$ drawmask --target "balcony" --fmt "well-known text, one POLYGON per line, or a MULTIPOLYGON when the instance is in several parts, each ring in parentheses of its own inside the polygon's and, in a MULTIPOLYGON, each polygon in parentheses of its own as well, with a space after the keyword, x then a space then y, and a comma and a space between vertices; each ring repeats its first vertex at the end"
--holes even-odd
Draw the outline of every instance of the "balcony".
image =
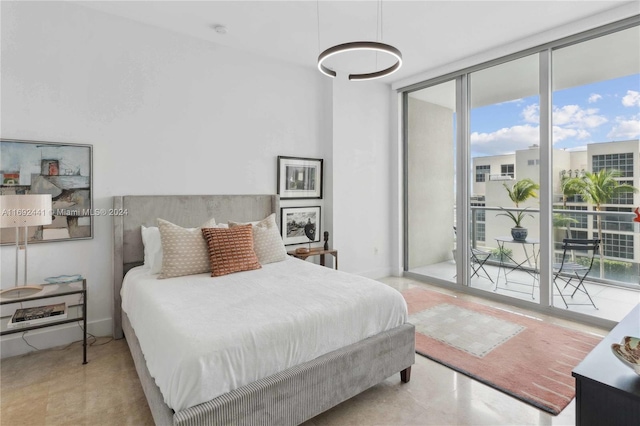
POLYGON ((502 173, 500 174, 490 174, 489 176, 489 180, 492 181, 509 181, 514 180, 514 174, 512 173, 502 173))
MULTIPOLYGON (((600 271, 600 255, 594 257, 594 266, 584 283, 598 310, 593 307, 586 296, 578 292, 573 299, 567 298, 568 303, 585 303, 589 305, 569 305, 568 310, 610 320, 617 321, 640 301, 640 223, 632 221, 636 214, 629 212, 554 209, 554 246, 555 261, 559 262, 562 254, 561 243, 563 238, 597 238, 597 218, 600 217, 603 232, 603 272, 600 271)), ((537 262, 525 262, 531 253, 531 246, 511 243, 502 246, 510 250, 512 259, 502 264, 507 268, 500 269, 498 242, 507 238, 512 222, 507 218, 498 215, 506 210, 516 212, 525 209, 471 206, 470 246, 494 253, 484 266, 488 276, 483 273, 473 277, 468 284, 472 288, 538 303, 540 295, 539 281, 532 277, 537 275, 537 262), (509 283, 505 284, 503 275, 505 270, 509 271, 509 283), (500 272, 500 286, 494 285, 500 272), (522 262, 520 269, 514 267, 522 262)), ((456 282, 456 265, 450 250, 448 259, 426 265, 416 265, 408 271, 413 274, 436 278, 452 283, 456 282)), ((529 228, 529 236, 539 242, 539 210, 527 208, 526 213, 533 215, 523 224, 529 228)), ((557 288, 553 287, 554 307, 566 309, 557 288)), ((574 252, 577 261, 584 257, 584 253, 574 252)), ((539 251, 540 245, 536 243, 535 249, 539 251)))
MULTIPOLYGON (((635 289, 608 284, 600 281, 594 281, 587 278, 585 285, 597 308, 596 310, 589 302, 587 297, 579 292, 572 298, 565 296, 569 303, 585 303, 585 305, 570 305, 566 308, 554 285, 553 292, 553 305, 559 308, 613 321, 619 321, 634 307, 640 302, 640 285, 635 289)), ((538 286, 533 287, 533 280, 529 274, 523 271, 514 270, 509 273, 509 283, 505 284, 502 271, 500 275, 500 282, 497 290, 495 283, 498 276, 499 268, 495 263, 485 264, 485 269, 493 281, 493 283, 482 273, 471 280, 470 287, 523 300, 536 302, 540 300, 540 290, 538 286)), ((456 263, 452 260, 412 270, 413 274, 424 275, 445 280, 451 280, 456 274, 456 263)), ((565 294, 570 293, 568 287, 565 291, 561 285, 560 287, 565 294)))

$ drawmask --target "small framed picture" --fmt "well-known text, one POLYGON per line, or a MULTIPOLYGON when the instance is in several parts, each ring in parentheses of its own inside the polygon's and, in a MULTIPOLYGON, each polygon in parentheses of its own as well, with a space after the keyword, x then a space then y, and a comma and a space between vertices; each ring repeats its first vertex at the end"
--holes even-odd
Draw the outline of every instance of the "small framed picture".
POLYGON ((277 191, 281 199, 322 199, 323 168, 323 159, 303 158, 278 156, 277 179, 277 191))
POLYGON ((281 228, 284 244, 287 245, 307 243, 320 241, 320 218, 321 210, 320 206, 313 206, 311 207, 297 207, 281 208, 281 228))

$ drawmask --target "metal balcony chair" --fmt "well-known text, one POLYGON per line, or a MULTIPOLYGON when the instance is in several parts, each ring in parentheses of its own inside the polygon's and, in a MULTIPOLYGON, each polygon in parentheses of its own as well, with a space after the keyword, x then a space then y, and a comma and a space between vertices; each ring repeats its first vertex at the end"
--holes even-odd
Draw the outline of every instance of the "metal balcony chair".
MULTIPOLYGON (((475 276, 480 277, 479 273, 482 271, 486 277, 490 280, 492 284, 494 283, 492 279, 484 267, 485 264, 491 256, 491 252, 486 251, 474 248, 471 248, 470 258, 471 262, 471 266, 473 271, 471 278, 475 276)), ((454 234, 457 239, 457 228, 453 225, 454 234)), ((455 249, 454 251, 454 258, 455 256, 455 249)))
POLYGON ((492 279, 485 269, 484 266, 490 257, 492 253, 474 248, 471 248, 471 266, 473 270, 471 277, 472 278, 476 276, 480 277, 479 272, 482 271, 491 282, 492 284, 494 283, 492 279))
POLYGON ((598 309, 590 296, 586 287, 584 281, 592 268, 596 252, 599 250, 600 239, 571 239, 565 238, 562 242, 563 255, 560 263, 553 264, 554 274, 554 283, 567 309, 571 305, 587 305, 591 304, 596 309, 598 309), (572 298, 579 291, 585 294, 591 303, 568 303, 558 283, 560 280, 564 283, 563 290, 569 286, 574 289, 570 297, 572 298), (571 251, 579 251, 586 252, 590 257, 588 265, 583 265, 571 260, 571 251))

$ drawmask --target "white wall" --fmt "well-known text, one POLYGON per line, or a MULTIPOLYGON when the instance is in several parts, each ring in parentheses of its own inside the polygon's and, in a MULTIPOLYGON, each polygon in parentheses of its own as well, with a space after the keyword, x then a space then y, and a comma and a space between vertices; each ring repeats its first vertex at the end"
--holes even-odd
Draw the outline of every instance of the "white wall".
POLYGON ((390 87, 374 81, 350 82, 340 75, 333 82, 333 223, 335 247, 339 250, 339 265, 341 270, 375 278, 391 275, 391 218, 393 209, 398 206, 391 206, 390 115, 390 87))
MULTIPOLYGON (((113 194, 197 194, 274 193, 276 189, 276 155, 323 157, 331 167, 331 128, 331 82, 313 69, 290 65, 244 53, 65 2, 2 2, 1 137, 7 138, 93 144, 93 196, 95 208, 110 208, 113 194)), ((350 92, 345 93, 345 110, 356 113, 356 107, 363 99, 385 105, 371 117, 372 127, 363 133, 360 123, 353 131, 348 121, 339 122, 342 134, 337 153, 343 158, 335 184, 342 186, 336 215, 344 215, 340 229, 342 242, 334 241, 346 269, 358 271, 387 262, 388 222, 382 209, 388 209, 388 174, 386 162, 379 154, 387 140, 375 133, 382 130, 387 137, 387 86, 360 86, 351 103, 350 92), (375 232, 362 240, 348 221, 355 210, 376 226, 375 232), (351 263, 349 252, 363 245, 367 251, 358 252, 359 263, 351 263), (361 165, 354 167, 352 158, 362 158, 361 165), (373 243, 380 249, 377 257, 372 254, 373 243), (357 192, 354 201, 347 193, 357 192), (374 242, 374 235, 384 236, 374 242)), ((80 273, 88 279, 90 332, 99 335, 111 334, 112 276, 112 218, 96 216, 93 240, 31 245, 29 251, 29 281, 37 282, 48 276, 80 273)), ((41 347, 64 344, 81 336, 75 324, 67 329, 29 333, 30 342, 41 347)), ((1 247, 2 287, 13 285, 14 255, 12 247, 1 247)), ((20 338, 2 338, 2 357, 29 350, 20 338)), ((331 216, 331 191, 325 194, 324 217, 331 216)), ((373 230, 363 222, 363 229, 373 230)))
POLYGON ((515 169, 515 154, 507 154, 503 155, 476 157, 472 158, 472 166, 470 173, 472 177, 472 195, 486 195, 486 188, 487 184, 490 180, 490 175, 501 175, 501 165, 514 164, 514 172, 517 173, 517 169, 515 169), (490 169, 488 174, 485 178, 485 182, 476 182, 476 167, 480 165, 489 165, 490 169))
POLYGON ((408 236, 408 268, 412 269, 442 262, 452 259, 455 195, 453 190, 454 186, 453 112, 450 108, 422 100, 409 97, 408 104, 408 162, 407 166, 408 182, 408 210, 407 215, 410 232, 408 236))

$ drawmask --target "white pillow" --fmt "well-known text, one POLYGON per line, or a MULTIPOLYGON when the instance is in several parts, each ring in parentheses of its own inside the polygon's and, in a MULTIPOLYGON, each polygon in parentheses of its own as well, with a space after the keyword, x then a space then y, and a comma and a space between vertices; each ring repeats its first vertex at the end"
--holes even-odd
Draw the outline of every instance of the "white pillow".
POLYGON ((208 221, 199 228, 184 228, 162 219, 158 218, 157 221, 161 239, 163 255, 162 256, 162 266, 159 279, 189 275, 202 273, 210 271, 210 266, 208 248, 207 244, 202 233, 201 228, 216 226, 213 218, 208 221))
MULTIPOLYGON (((287 260, 287 252, 277 226, 275 219, 275 212, 259 222, 250 222, 252 225, 254 245, 254 250, 261 265, 276 262, 287 260)), ((229 221, 228 223, 230 227, 241 225, 241 223, 229 221)))
POLYGON ((141 231, 144 250, 144 266, 150 268, 152 274, 156 274, 160 273, 162 266, 162 248, 159 227, 149 227, 141 226, 141 231))

